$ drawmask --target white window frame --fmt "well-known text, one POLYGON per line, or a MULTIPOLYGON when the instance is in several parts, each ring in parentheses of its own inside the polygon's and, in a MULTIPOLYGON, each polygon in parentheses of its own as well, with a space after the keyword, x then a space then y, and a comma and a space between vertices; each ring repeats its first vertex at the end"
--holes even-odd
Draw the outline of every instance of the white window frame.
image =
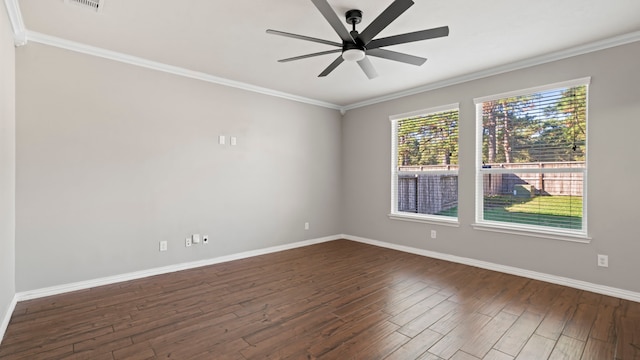
MULTIPOLYGON (((398 168, 397 154, 398 146, 397 125, 399 121, 409 118, 441 112, 457 110, 459 116, 459 103, 451 104, 433 107, 416 111, 390 116, 389 119, 391 123, 391 184, 391 211, 388 217, 395 220, 409 221, 459 227, 458 217, 400 212, 398 210, 398 175, 400 175, 398 168)), ((427 173, 430 175, 438 175, 445 174, 458 176, 458 170, 445 170, 441 171, 431 171, 427 173)), ((412 175, 425 174, 425 172, 402 172, 402 174, 412 175)), ((460 117, 458 120, 458 132, 460 128, 460 117)), ((459 148, 459 138, 458 140, 458 150, 459 148)))
MULTIPOLYGON (((590 77, 583 78, 566 81, 482 97, 474 98, 476 109, 476 178, 475 223, 471 225, 476 229, 520 235, 531 236, 585 243, 590 242, 587 226, 587 203, 588 199, 587 182, 587 175, 589 151, 588 147, 589 141, 589 93, 590 77), (497 221, 484 220, 484 202, 483 175, 496 173, 513 172, 505 169, 482 168, 483 120, 482 103, 489 101, 505 98, 528 95, 554 89, 575 87, 577 86, 586 86, 586 127, 585 168, 568 168, 545 169, 544 172, 566 172, 583 174, 583 190, 582 228, 578 230, 565 229, 523 224, 515 224, 497 221)), ((531 172, 540 173, 541 169, 519 169, 518 172, 531 172)))

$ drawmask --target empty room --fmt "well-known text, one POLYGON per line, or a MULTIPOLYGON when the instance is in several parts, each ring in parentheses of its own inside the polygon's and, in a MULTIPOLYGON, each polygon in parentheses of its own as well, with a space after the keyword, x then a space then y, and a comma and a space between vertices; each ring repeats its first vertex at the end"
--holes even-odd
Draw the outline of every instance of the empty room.
POLYGON ((3 0, 0 11, 0 359, 315 359, 486 360, 533 359, 640 360, 640 231, 635 228, 640 200, 640 170, 635 161, 640 153, 640 2, 621 0, 514 1, 354 0, 250 1, 88 0, 3 0))

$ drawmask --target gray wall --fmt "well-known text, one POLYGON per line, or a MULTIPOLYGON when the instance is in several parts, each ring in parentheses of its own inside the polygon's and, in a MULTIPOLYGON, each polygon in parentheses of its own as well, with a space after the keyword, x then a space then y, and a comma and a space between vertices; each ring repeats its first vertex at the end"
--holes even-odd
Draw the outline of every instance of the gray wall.
POLYGON ((15 294, 15 151, 15 51, 11 27, 4 4, 0 8, 0 323, 5 318, 9 306, 15 294))
POLYGON ((176 76, 34 43, 16 50, 17 102, 16 284, 18 292, 221 256, 340 233, 341 114, 337 111, 176 76), (210 244, 185 248, 183 239, 193 233, 210 235, 210 244), (218 145, 218 135, 237 136, 238 146, 218 145), (160 253, 157 246, 161 240, 169 241, 169 251, 160 253), (304 231, 304 221, 310 222, 310 230, 304 231))
MULTIPOLYGON (((632 44, 348 111, 341 122, 339 112, 171 75, 32 43, 16 51, 17 166, 15 275, 18 292, 231 254, 343 233, 612 286, 640 292, 635 274, 640 273, 638 232, 634 225, 640 194, 634 190, 640 180, 639 168, 635 166, 637 135, 640 131, 640 76, 635 61, 640 55, 640 43, 632 44), (472 98, 587 76, 593 76, 590 89, 588 210, 591 244, 584 244, 474 230, 470 225, 474 221, 475 111, 472 98), (460 101, 460 228, 390 220, 387 216, 390 205, 390 123, 387 116, 460 101), (212 244, 184 248, 184 238, 192 233, 209 234, 212 244), (217 145, 217 135, 237 136, 237 147, 217 145), (595 260, 598 253, 609 255, 610 268, 597 268, 595 260), (157 251, 159 240, 169 240, 169 252, 157 251), (438 229, 438 239, 429 239, 429 229, 438 229), (312 230, 303 231, 303 222, 310 221, 312 230)), ((3 274, 0 306, 14 294, 11 220, 2 233, 3 274)), ((12 184, 3 182, 2 193, 12 198, 12 184)), ((2 169, 12 169, 13 157, 3 157, 2 169)), ((11 103, 10 91, 2 100, 11 103)), ((11 75, 11 66, 2 66, 11 75)))
POLYGON ((638 66, 640 43, 627 45, 444 88, 349 111, 343 119, 343 195, 344 230, 346 234, 465 257, 606 285, 638 292, 640 287, 637 277, 640 272, 640 234, 637 217, 640 200, 640 168, 637 164, 640 128, 640 73, 638 66), (588 203, 589 231, 594 239, 588 244, 475 230, 470 226, 474 222, 475 170, 475 109, 472 98, 578 78, 592 76, 589 96, 588 203), (388 116, 460 101, 460 145, 459 212, 460 224, 458 228, 390 220, 387 216, 390 210, 391 125, 388 116), (609 255, 609 268, 597 268, 596 253, 609 255), (429 239, 429 229, 438 230, 438 239, 429 239))

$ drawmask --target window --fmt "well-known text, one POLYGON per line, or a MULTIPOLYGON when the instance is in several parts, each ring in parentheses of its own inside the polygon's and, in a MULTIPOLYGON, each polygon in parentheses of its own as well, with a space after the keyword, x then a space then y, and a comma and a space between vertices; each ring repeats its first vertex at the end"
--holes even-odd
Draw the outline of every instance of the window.
POLYGON ((586 219, 587 125, 587 89, 590 78, 586 78, 517 92, 476 99, 478 136, 477 140, 476 225, 519 230, 540 234, 587 237, 586 219))
POLYGON ((457 222, 458 198, 458 104, 450 105, 391 117, 392 129, 392 200, 390 217, 394 218, 425 221, 457 222))

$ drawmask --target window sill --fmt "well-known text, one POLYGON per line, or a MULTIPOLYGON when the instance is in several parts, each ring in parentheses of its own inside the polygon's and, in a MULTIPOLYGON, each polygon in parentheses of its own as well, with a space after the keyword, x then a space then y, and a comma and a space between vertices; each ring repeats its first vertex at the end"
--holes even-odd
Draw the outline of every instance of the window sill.
POLYGON ((393 220, 397 220, 413 222, 417 222, 431 224, 447 226, 454 227, 459 227, 458 218, 438 217, 430 217, 417 215, 401 214, 397 213, 388 214, 388 217, 393 220))
POLYGON ((559 231, 548 231, 528 228, 515 226, 506 226, 499 224, 475 223, 470 225, 477 230, 497 232, 518 235, 536 237, 573 242, 582 243, 591 243, 591 237, 585 234, 581 234, 559 231))

